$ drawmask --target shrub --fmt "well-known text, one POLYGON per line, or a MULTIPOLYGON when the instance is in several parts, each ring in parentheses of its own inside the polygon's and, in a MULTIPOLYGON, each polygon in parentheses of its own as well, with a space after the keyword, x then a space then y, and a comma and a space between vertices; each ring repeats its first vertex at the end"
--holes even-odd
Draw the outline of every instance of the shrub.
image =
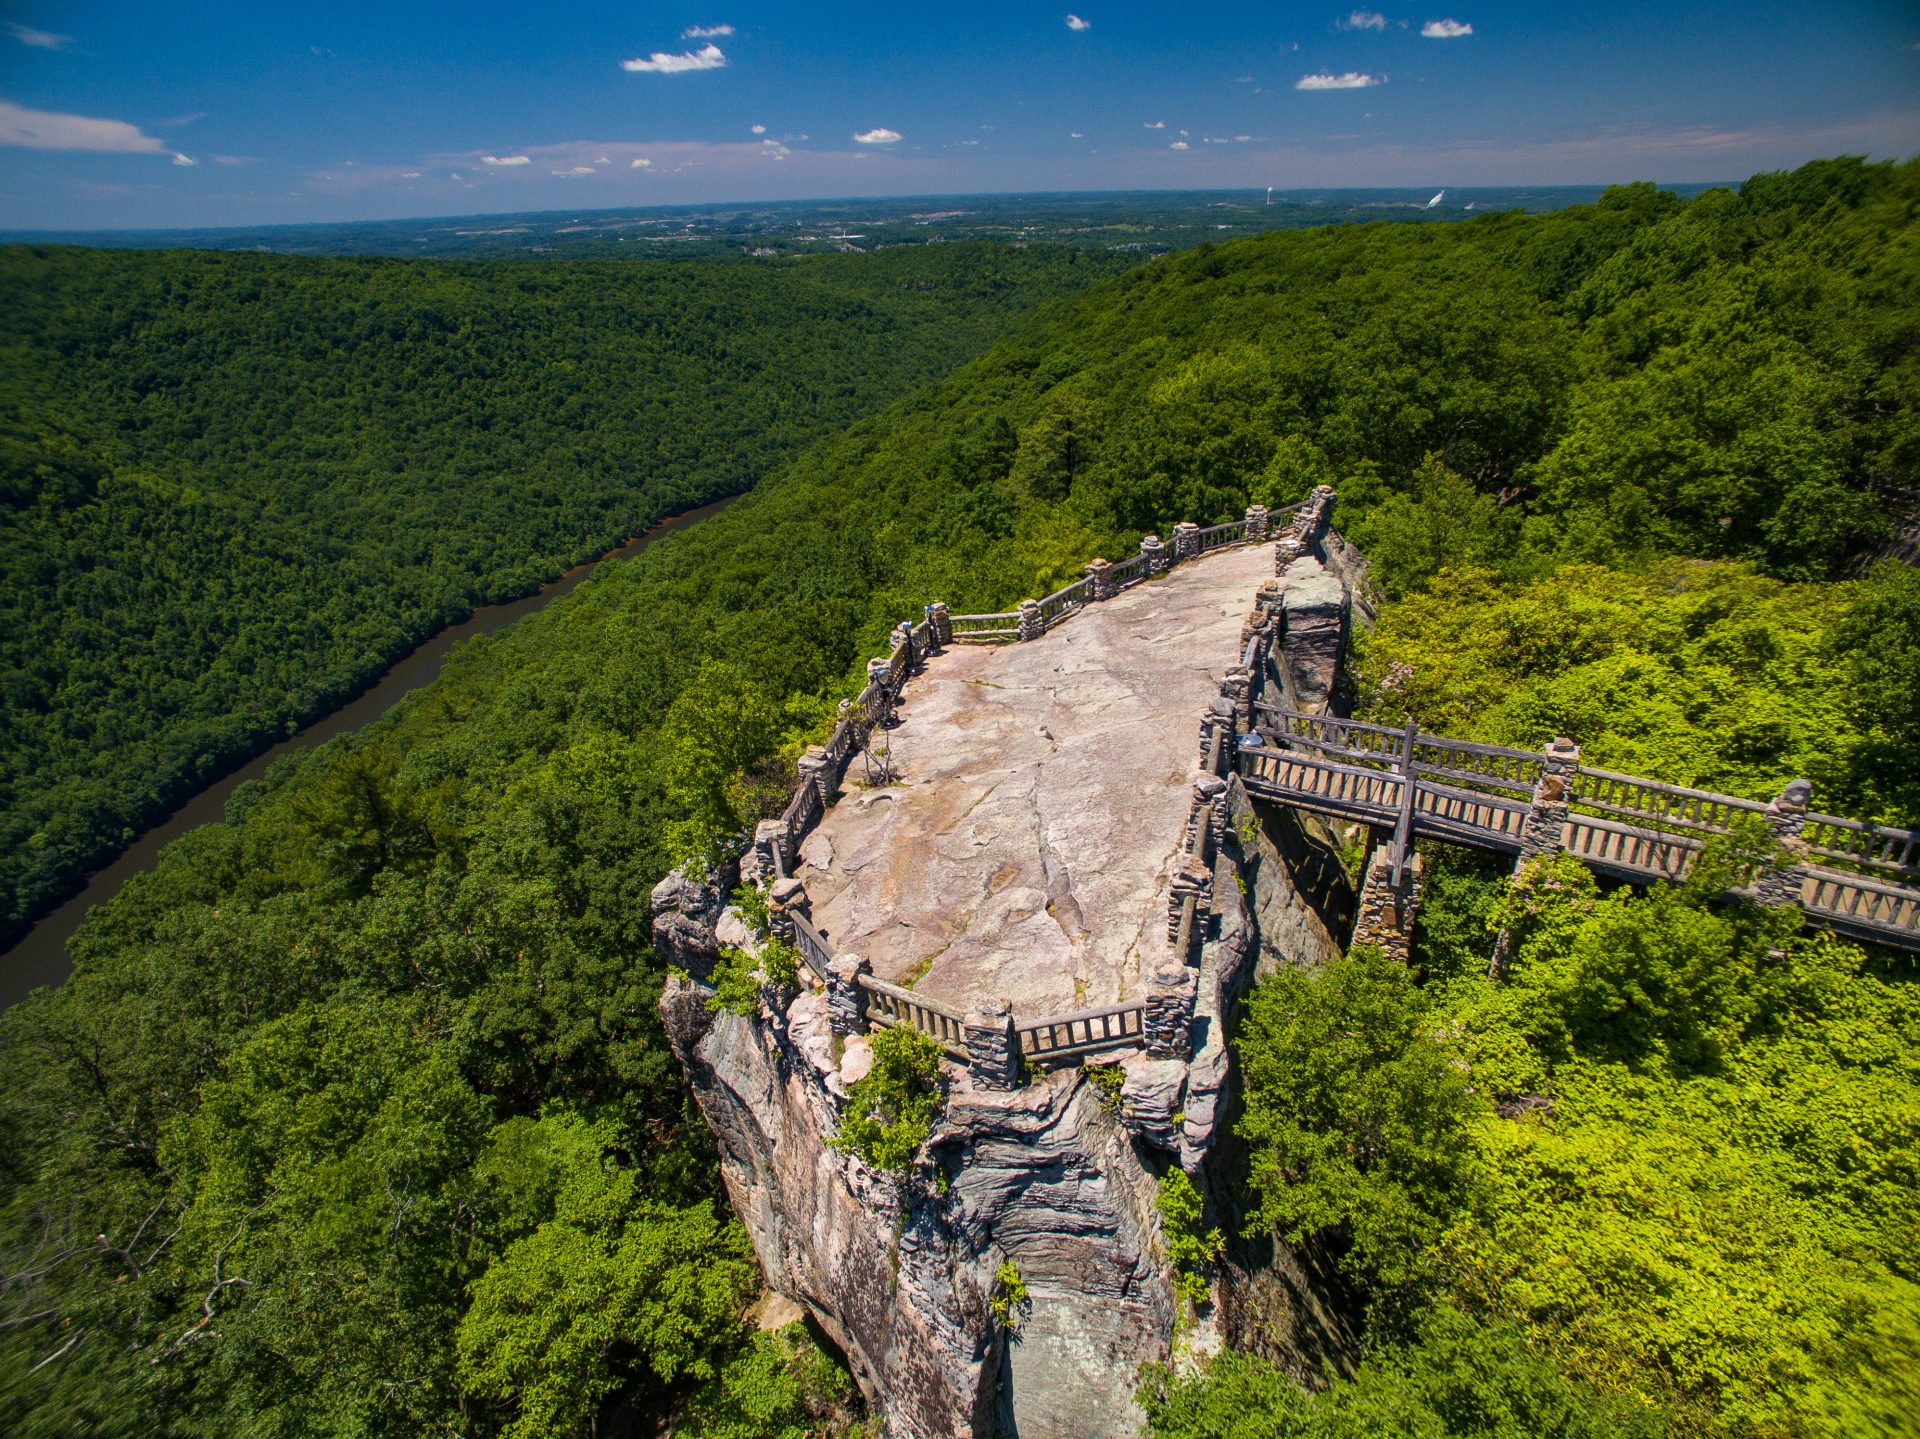
POLYGON ((873 1060, 872 1069, 852 1086, 839 1132, 830 1143, 838 1150, 854 1154, 880 1170, 905 1173, 926 1137, 939 1103, 940 1045, 919 1031, 905 1025, 875 1032, 870 1038, 873 1060))

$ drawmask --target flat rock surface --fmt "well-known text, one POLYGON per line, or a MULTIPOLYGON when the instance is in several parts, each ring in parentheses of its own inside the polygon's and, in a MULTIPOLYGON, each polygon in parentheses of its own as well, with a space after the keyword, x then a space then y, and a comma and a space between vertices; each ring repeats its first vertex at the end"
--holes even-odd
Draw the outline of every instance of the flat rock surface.
POLYGON ((807 885, 814 921, 835 951, 865 955, 877 976, 962 1008, 976 995, 1002 995, 1023 1018, 1128 1000, 1166 950, 1167 887, 1197 772, 1199 717, 1217 695, 1221 674, 1237 660, 1240 628, 1261 582, 1272 575, 1272 547, 1257 545, 1212 554, 1083 611, 1041 639, 1021 644, 952 647, 909 680, 891 741, 897 782, 882 788, 860 788, 863 763, 853 760, 844 793, 819 824, 827 843, 810 847, 798 875, 807 885))

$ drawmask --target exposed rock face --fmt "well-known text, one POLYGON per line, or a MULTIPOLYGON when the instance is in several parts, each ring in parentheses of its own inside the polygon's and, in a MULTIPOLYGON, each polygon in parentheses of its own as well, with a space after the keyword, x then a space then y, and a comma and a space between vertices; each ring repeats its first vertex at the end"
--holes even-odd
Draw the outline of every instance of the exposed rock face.
POLYGON ((925 1152, 951 1177, 946 1195, 925 1175, 897 1181, 829 1148, 844 1094, 822 996, 802 993, 783 1016, 710 1014, 704 985, 674 979, 661 1001, 668 1034, 718 1142, 725 1183, 772 1288, 806 1306, 844 1353, 874 1412, 886 1414, 890 1435, 924 1439, 1016 1432, 1027 1439, 1132 1439, 1141 1423, 1131 1395, 1138 1364, 1168 1356, 1175 1310, 1152 1209, 1155 1180, 1077 1070, 1064 1071, 1015 1092, 977 1090, 956 1071, 942 1123, 925 1152), (986 1306, 994 1272, 1004 1259, 1018 1266, 1033 1303, 1015 1343, 995 1331, 986 1306))
POLYGON ((1293 561, 1280 577, 1286 623, 1283 655, 1300 708, 1314 713, 1325 707, 1338 681, 1348 632, 1348 585, 1310 554, 1293 561))

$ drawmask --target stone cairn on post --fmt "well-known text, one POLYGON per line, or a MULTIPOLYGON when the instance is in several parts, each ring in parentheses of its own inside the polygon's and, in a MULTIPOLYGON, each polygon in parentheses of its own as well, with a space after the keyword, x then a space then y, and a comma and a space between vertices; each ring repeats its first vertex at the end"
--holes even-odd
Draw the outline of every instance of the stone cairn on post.
POLYGON ((1112 564, 1103 558, 1095 558, 1083 568, 1088 582, 1086 597, 1090 602, 1100 602, 1109 599, 1116 592, 1111 576, 1112 564))
POLYGON ((1787 785, 1781 794, 1768 803, 1766 821, 1778 852, 1773 863, 1764 868, 1754 884, 1754 896, 1759 903, 1770 906, 1799 903, 1805 880, 1804 859, 1808 849, 1802 835, 1812 796, 1811 781, 1798 778, 1787 785))
POLYGON ((1010 1090, 1020 1087, 1022 1062, 1010 1004, 1003 998, 983 996, 975 1000, 964 1021, 964 1030, 969 1072, 976 1087, 997 1090, 1010 1090))
POLYGON ((949 607, 945 602, 935 602, 927 607, 927 617, 930 623, 934 649, 945 649, 953 644, 952 624, 949 607))
POLYGON ((1142 1018, 1142 1032, 1148 1056, 1159 1059, 1187 1059, 1191 1056, 1193 1020, 1198 990, 1198 974, 1184 963, 1169 961, 1157 965, 1153 972, 1142 1018))
POLYGON ((1140 550, 1145 559, 1145 567, 1149 576, 1156 576, 1166 572, 1170 564, 1170 558, 1167 548, 1157 535, 1150 534, 1143 537, 1140 543, 1140 550))
POLYGON ((828 965, 827 994, 827 1010, 829 1026, 833 1033, 844 1037, 863 1034, 867 1027, 867 996, 861 980, 871 974, 871 963, 859 954, 845 953, 835 957, 828 965))
POLYGON ((1044 635, 1046 628, 1039 601, 1033 600, 1022 600, 1018 607, 1018 641, 1037 640, 1044 635))

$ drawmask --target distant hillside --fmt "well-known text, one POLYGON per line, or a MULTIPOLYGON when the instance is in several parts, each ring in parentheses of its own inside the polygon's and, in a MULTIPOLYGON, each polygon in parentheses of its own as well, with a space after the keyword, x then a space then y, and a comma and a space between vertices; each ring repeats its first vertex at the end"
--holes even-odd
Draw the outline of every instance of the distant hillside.
POLYGON ((981 351, 1013 313, 1117 270, 1127 261, 1062 250, 963 245, 806 260, 775 269, 721 264, 538 265, 288 259, 203 252, 0 251, 0 876, 0 942, 186 792, 353 693, 424 636, 483 602, 520 594, 677 510, 747 489, 810 442, 981 351))

